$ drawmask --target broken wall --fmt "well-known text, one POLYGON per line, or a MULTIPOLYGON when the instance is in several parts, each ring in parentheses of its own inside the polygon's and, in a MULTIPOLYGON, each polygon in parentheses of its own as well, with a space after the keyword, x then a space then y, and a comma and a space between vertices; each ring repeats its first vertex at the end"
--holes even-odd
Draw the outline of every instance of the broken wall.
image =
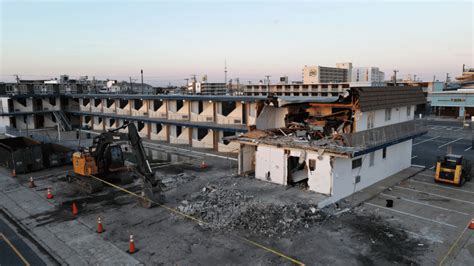
POLYGON ((263 109, 259 116, 256 119, 256 125, 257 129, 261 130, 279 128, 285 127, 285 115, 289 113, 287 108, 278 108, 271 106, 266 105, 263 109))

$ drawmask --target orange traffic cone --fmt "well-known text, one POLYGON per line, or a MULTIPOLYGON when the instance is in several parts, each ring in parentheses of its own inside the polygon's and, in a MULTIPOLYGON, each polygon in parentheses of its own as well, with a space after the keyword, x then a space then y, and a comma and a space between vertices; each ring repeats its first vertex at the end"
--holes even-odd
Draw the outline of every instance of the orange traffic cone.
POLYGON ((75 202, 73 202, 72 205, 72 213, 75 217, 78 213, 78 209, 75 202))
POLYGON ((473 229, 474 231, 474 219, 471 219, 471 221, 469 225, 469 229, 473 229))
POLYGON ((29 180, 29 188, 33 188, 37 186, 35 184, 34 181, 32 175, 29 180))
POLYGON ((101 223, 101 219, 102 218, 98 217, 97 222, 97 233, 99 233, 99 234, 104 232, 105 230, 103 228, 102 221, 101 223))
POLYGON ((135 253, 138 250, 135 247, 134 241, 133 239, 133 235, 131 234, 130 233, 129 249, 127 252, 131 254, 135 253))
POLYGON ((50 188, 48 188, 47 191, 47 199, 53 199, 54 197, 52 193, 50 188))
POLYGON ((12 169, 12 177, 16 177, 16 170, 14 169, 12 169))
POLYGON ((208 167, 207 163, 204 161, 203 160, 200 166, 201 169, 204 169, 208 167))

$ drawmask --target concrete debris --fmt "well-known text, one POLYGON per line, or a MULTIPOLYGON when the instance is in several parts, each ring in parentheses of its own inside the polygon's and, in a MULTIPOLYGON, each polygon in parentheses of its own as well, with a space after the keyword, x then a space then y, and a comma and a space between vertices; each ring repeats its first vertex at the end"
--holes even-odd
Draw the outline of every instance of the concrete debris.
POLYGON ((193 193, 190 200, 183 200, 178 208, 182 212, 200 219, 207 223, 206 227, 231 231, 236 230, 243 230, 247 232, 270 237, 279 237, 291 233, 298 233, 304 228, 309 228, 325 219, 326 215, 320 211, 313 205, 305 203, 294 203, 286 205, 266 204, 251 196, 245 195, 243 192, 233 188, 225 188, 218 186, 208 185, 203 187, 199 193, 193 193))
POLYGON ((170 176, 166 176, 162 179, 162 183, 163 183, 165 187, 163 190, 166 191, 177 187, 184 183, 185 183, 197 177, 194 175, 189 174, 185 173, 181 173, 179 174, 170 176))

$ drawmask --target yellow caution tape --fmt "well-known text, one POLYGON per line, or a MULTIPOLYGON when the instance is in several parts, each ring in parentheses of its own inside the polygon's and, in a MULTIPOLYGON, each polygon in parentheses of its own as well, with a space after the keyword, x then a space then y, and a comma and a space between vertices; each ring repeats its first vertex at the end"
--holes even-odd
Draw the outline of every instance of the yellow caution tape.
MULTIPOLYGON (((91 177, 104 183, 108 185, 138 198, 151 202, 173 213, 184 217, 200 224, 209 225, 204 221, 199 219, 181 212, 174 208, 167 206, 148 198, 142 196, 126 189, 106 181, 95 176, 91 175, 91 177)), ((270 248, 244 237, 236 235, 238 238, 252 245, 272 253, 278 256, 294 263, 302 266, 306 264, 282 253, 270 248)))
POLYGON ((468 228, 470 223, 470 221, 468 224, 461 233, 458 237, 453 243, 450 248, 441 261, 440 260, 439 266, 442 266, 445 261, 448 257, 452 251, 464 234, 468 228))

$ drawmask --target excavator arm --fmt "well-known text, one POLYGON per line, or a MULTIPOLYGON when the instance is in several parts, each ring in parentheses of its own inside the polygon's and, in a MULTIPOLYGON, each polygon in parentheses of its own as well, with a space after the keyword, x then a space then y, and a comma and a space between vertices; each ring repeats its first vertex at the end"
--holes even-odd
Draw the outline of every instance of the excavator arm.
POLYGON ((155 174, 152 170, 148 161, 146 155, 142 142, 142 140, 134 123, 128 123, 117 128, 109 130, 94 138, 93 150, 91 151, 91 155, 96 158, 96 161, 103 165, 107 165, 106 160, 107 149, 112 145, 118 141, 129 141, 137 160, 137 165, 133 169, 134 173, 142 180, 142 191, 141 195, 144 199, 139 202, 143 207, 150 208, 152 205, 152 201, 157 202, 161 202, 164 200, 161 194, 161 184, 158 179, 155 178, 155 174), (127 128, 129 133, 118 132, 121 130, 127 128))

